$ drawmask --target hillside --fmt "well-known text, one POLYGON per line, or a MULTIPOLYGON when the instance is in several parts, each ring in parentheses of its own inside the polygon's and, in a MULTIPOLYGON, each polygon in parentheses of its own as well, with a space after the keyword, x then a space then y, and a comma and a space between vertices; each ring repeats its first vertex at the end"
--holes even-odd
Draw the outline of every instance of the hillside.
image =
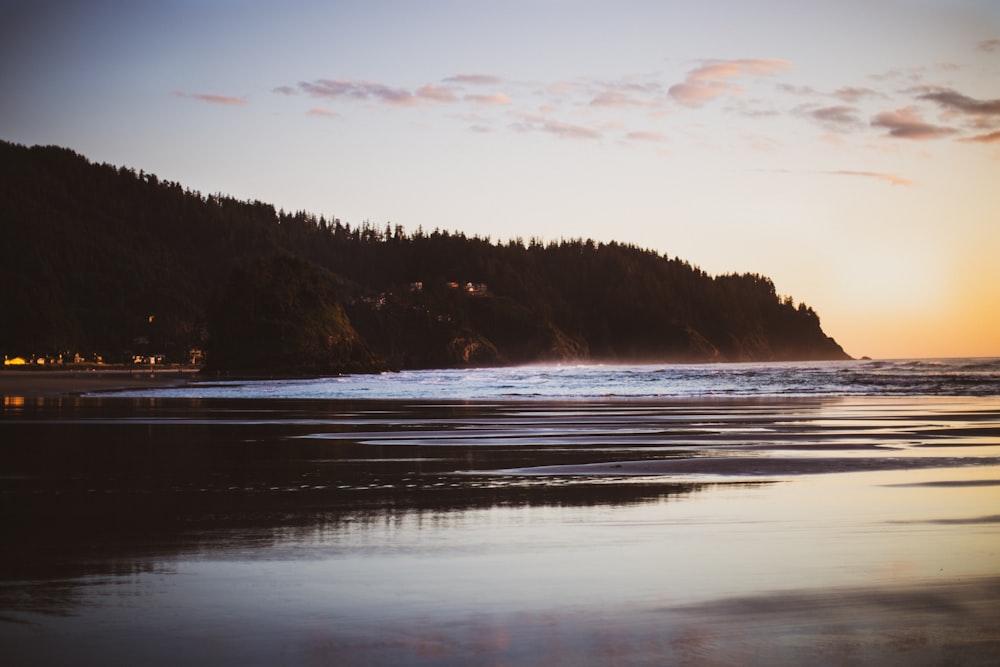
POLYGON ((354 225, 301 212, 277 211, 269 204, 195 192, 142 171, 92 163, 67 148, 24 147, 0 141, 0 274, 7 298, 0 330, 0 354, 128 360, 134 355, 162 354, 169 360, 186 360, 193 349, 205 351, 208 370, 248 373, 324 373, 578 360, 625 361, 720 361, 846 359, 843 349, 824 333, 813 309, 778 295, 771 280, 756 274, 710 276, 687 262, 628 245, 577 240, 545 244, 538 241, 501 243, 444 231, 406 233, 401 227, 354 225))

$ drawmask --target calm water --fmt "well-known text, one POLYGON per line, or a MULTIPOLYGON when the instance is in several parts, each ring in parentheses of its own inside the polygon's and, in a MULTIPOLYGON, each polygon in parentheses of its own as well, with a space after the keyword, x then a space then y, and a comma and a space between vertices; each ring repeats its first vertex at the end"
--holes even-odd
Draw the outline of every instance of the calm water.
POLYGON ((1000 366, 995 359, 716 366, 546 367, 455 372, 436 371, 297 381, 198 383, 180 389, 47 399, 6 396, 0 419, 0 498, 5 544, 0 561, 0 652, 6 664, 280 665, 995 664, 1000 646, 1000 366))

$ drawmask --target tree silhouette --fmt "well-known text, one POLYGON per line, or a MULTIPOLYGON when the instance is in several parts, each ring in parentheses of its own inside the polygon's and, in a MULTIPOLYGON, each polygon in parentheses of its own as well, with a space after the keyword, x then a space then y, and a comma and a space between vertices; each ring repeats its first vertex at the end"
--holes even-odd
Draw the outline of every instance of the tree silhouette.
POLYGON ((209 366, 217 370, 305 372, 512 363, 574 359, 715 361, 848 358, 840 346, 823 332, 817 314, 809 307, 778 295, 772 280, 757 274, 711 276, 689 262, 626 244, 579 239, 545 243, 539 238, 501 242, 438 229, 407 234, 401 225, 350 224, 333 217, 278 211, 270 204, 217 194, 203 195, 143 171, 95 164, 64 148, 21 146, 0 141, 0 274, 7 296, 0 328, 0 352, 9 356, 39 354, 128 359, 138 338, 147 338, 149 351, 180 360, 210 337, 209 366), (459 288, 468 284, 486 286, 471 293, 459 288), (148 314, 155 314, 155 331, 148 326, 148 314))

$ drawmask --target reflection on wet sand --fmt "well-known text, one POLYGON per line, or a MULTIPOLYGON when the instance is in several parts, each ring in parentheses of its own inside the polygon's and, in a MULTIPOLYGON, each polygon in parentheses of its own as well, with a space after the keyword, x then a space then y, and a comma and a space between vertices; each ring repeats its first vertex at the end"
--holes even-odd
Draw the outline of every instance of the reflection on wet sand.
POLYGON ((0 514, 6 542, 0 558, 0 644, 16 664, 123 663, 139 664, 732 664, 992 664, 1000 645, 1000 404, 996 399, 836 399, 639 402, 633 401, 452 403, 89 398, 71 397, 6 402, 0 419, 3 465, 0 514))

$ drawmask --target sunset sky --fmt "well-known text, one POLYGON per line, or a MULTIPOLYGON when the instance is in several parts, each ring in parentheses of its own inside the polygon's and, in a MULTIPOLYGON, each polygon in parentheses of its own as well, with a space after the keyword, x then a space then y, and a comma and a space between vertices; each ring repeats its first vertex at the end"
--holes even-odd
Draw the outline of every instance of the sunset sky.
POLYGON ((204 193, 223 193, 358 223, 457 230, 498 240, 582 238, 630 243, 682 258, 710 273, 755 272, 771 276, 779 291, 815 308, 826 331, 856 357, 1000 356, 1000 3, 995 0, 838 0, 831 2, 520 1, 184 2, 0 0, 0 140, 67 146, 92 160, 140 168, 204 193))

